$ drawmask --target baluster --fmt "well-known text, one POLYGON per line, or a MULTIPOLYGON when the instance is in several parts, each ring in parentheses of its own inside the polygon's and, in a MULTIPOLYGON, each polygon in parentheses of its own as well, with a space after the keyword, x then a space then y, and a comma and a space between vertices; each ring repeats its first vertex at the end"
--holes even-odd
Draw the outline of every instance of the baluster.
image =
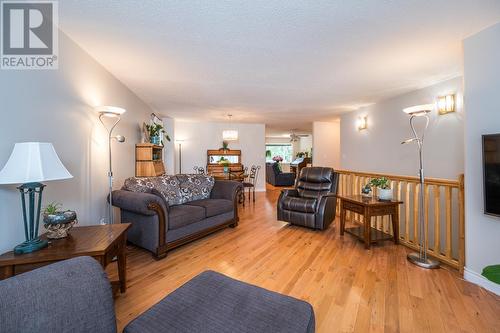
POLYGON ((462 173, 459 177, 458 195, 459 205, 459 245, 459 271, 463 276, 463 272, 465 263, 465 236, 464 213, 464 176, 462 173))
POLYGON ((410 227, 410 201, 411 183, 407 181, 406 186, 405 201, 405 240, 410 243, 410 231, 409 233, 410 227))
POLYGON ((413 226, 414 232, 413 239, 415 244, 419 244, 419 236, 418 232, 419 222, 419 200, 420 188, 420 184, 413 183, 413 187, 414 191, 413 202, 413 226))
POLYGON ((441 191, 440 190, 440 186, 436 185, 434 187, 434 251, 438 256, 441 252, 440 247, 440 195, 441 191))
POLYGON ((424 225, 425 241, 425 245, 424 245, 426 249, 429 249, 428 233, 429 219, 429 187, 426 183, 424 186, 424 225))
POLYGON ((452 188, 448 186, 447 186, 445 191, 446 195, 445 197, 446 203, 446 240, 445 255, 449 258, 451 258, 452 248, 452 242, 451 238, 452 234, 452 216, 451 212, 452 206, 452 188))

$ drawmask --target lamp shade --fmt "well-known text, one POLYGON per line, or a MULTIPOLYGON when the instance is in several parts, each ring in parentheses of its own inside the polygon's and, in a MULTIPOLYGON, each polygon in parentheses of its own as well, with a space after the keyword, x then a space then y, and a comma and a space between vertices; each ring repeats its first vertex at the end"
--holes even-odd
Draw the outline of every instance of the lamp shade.
POLYGON ((114 117, 119 116, 124 113, 126 112, 126 110, 120 107, 110 106, 97 106, 99 107, 95 107, 95 111, 99 113, 104 115, 114 117))
POLYGON ((73 177, 64 166, 60 160, 52 144, 51 143, 29 142, 23 143, 16 143, 12 152, 6 164, 0 172, 0 184, 21 184, 46 181, 66 179, 73 177))
POLYGON ((238 139, 238 131, 236 130, 224 130, 222 134, 224 142, 225 141, 237 141, 238 139))
POLYGON ((434 105, 432 104, 426 104, 422 105, 418 105, 402 109, 404 110, 402 111, 410 115, 418 116, 422 116, 432 111, 434 107, 434 105))

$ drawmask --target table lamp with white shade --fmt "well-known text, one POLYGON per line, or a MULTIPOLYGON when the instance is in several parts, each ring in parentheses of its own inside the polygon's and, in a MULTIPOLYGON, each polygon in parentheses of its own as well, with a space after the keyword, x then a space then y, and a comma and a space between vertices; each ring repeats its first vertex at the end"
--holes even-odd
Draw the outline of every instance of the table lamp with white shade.
POLYGON ((23 184, 18 187, 21 194, 21 198, 25 235, 26 241, 16 246, 13 251, 17 254, 28 253, 42 249, 48 245, 47 241, 39 238, 38 234, 42 196, 42 192, 45 185, 40 182, 67 179, 73 177, 63 165, 51 143, 29 142, 24 143, 16 143, 12 152, 6 164, 0 172, 0 184, 23 184), (26 201, 26 195, 28 198, 28 204, 26 201))

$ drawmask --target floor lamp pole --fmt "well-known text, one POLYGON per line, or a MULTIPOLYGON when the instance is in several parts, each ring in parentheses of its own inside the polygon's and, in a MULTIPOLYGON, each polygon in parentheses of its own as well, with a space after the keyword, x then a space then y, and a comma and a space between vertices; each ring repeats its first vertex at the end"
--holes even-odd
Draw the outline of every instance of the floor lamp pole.
MULTIPOLYGON (((109 216, 108 224, 114 224, 114 216, 112 202, 113 181, 112 162, 112 147, 111 143, 113 138, 112 133, 113 130, 120 121, 120 116, 116 116, 116 120, 109 129, 108 129, 103 121, 103 117, 109 117, 105 114, 100 114, 99 119, 108 132, 108 158, 109 162, 108 177, 108 218, 109 216)), ((123 142, 124 138, 120 136, 117 137, 119 142, 123 142)))
POLYGON ((179 144, 179 174, 182 174, 182 144, 181 142, 177 143, 179 144))
POLYGON ((412 115, 410 118, 410 124, 414 137, 402 143, 416 142, 418 146, 419 164, 420 197, 419 198, 419 253, 414 252, 407 255, 407 259, 412 263, 420 267, 430 269, 435 268, 439 268, 439 262, 433 259, 428 258, 427 253, 427 236, 425 231, 424 211, 425 207, 424 200, 424 190, 425 182, 423 153, 425 132, 429 124, 429 116, 426 114, 422 115, 412 115), (427 120, 421 137, 418 136, 413 123, 416 117, 423 117, 427 120))

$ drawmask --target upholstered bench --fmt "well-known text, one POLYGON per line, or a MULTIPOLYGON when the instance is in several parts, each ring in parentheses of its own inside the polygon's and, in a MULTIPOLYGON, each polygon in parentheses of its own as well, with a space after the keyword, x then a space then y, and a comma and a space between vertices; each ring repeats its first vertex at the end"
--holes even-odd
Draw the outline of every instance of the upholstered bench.
POLYGON ((186 283, 127 325, 124 332, 129 333, 194 332, 215 332, 219 333, 228 332, 265 332, 274 333, 315 332, 315 319, 313 309, 309 303, 242 282, 233 279, 212 271, 205 271, 186 283))

